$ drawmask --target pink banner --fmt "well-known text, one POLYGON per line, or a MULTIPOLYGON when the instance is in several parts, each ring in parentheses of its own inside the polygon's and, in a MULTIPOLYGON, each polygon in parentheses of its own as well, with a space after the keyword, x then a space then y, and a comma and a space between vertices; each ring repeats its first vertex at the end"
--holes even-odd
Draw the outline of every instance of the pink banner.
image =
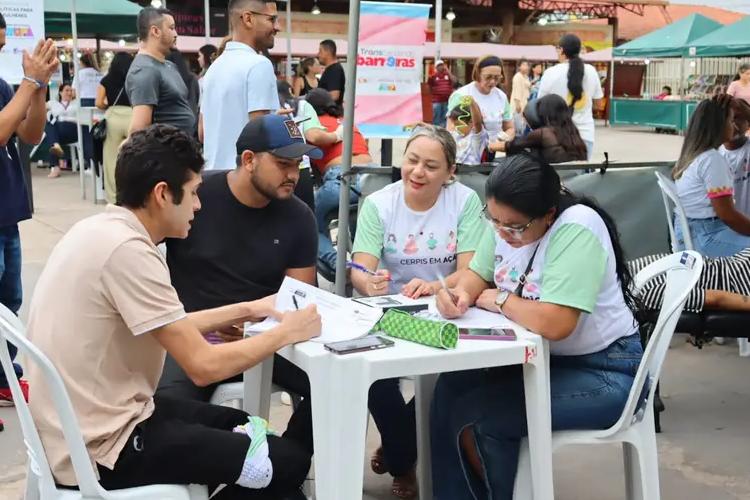
POLYGON ((430 5, 375 2, 362 2, 361 10, 355 110, 355 121, 366 137, 404 137, 403 126, 422 120, 421 89, 422 63, 430 5))

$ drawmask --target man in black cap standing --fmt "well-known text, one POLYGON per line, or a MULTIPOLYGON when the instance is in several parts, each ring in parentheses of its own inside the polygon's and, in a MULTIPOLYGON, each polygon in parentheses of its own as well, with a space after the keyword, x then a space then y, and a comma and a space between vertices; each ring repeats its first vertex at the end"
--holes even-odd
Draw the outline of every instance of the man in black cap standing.
MULTIPOLYGON (((233 170, 206 173, 198 193, 203 207, 195 215, 188 239, 167 241, 167 259, 173 284, 187 312, 260 298, 276 293, 286 275, 310 284, 316 285, 317 227, 312 211, 293 194, 299 176, 299 164, 303 155, 319 159, 323 153, 317 148, 305 143, 301 131, 292 119, 278 115, 264 115, 250 120, 237 139, 237 167, 233 170)), ((312 452, 312 437, 308 379, 304 372, 280 356, 275 356, 273 382, 304 399, 289 422, 285 436, 297 439, 312 452)), ((173 397, 208 401, 218 384, 201 387, 196 386, 172 358, 168 356, 157 394, 173 397)), ((218 343, 234 341, 242 337, 242 325, 209 335, 209 341, 218 343)))

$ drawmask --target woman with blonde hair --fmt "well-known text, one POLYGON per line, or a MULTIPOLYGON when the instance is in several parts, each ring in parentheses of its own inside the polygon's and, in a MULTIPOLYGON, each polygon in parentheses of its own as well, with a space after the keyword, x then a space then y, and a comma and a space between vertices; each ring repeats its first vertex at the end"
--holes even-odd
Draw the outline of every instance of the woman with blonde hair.
POLYGON ((320 74, 322 72, 322 68, 316 57, 309 57, 302 60, 299 66, 298 75, 293 84, 293 93, 295 97, 300 97, 306 95, 309 91, 318 87, 318 79, 316 75, 320 74))
MULTIPOLYGON (((458 270, 467 269, 481 238, 485 224, 481 215, 481 201, 473 190, 453 180, 456 167, 456 145, 451 133, 440 127, 426 125, 416 127, 406 146, 401 169, 402 179, 368 196, 364 201, 357 220, 357 230, 352 252, 352 261, 365 268, 378 271, 372 274, 352 269, 351 282, 361 295, 372 296, 399 293, 412 297, 435 295, 440 288, 439 276, 445 276, 449 287, 456 284, 455 275, 458 270)), ((374 383, 369 390, 369 408, 381 436, 381 445, 371 460, 371 469, 378 474, 390 473, 393 477, 392 493, 399 498, 414 498, 417 493, 414 467, 417 459, 415 411, 413 400, 406 404, 400 391, 398 379, 384 379, 374 383)))

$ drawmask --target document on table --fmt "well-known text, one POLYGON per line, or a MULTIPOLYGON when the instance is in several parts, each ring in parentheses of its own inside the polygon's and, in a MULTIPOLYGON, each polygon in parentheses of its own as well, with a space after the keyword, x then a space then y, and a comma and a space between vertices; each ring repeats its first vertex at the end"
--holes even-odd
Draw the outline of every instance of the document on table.
MULTIPOLYGON (((325 343, 349 340, 364 336, 372 329, 383 314, 382 309, 361 304, 320 289, 286 276, 276 296, 276 309, 283 312, 296 310, 295 301, 301 310, 311 304, 315 304, 322 320, 322 330, 320 336, 311 340, 315 342, 325 343)), ((278 321, 272 318, 268 318, 260 323, 245 323, 245 335, 251 335, 268 330, 278 325, 278 321)))
POLYGON ((449 319, 443 318, 438 311, 434 299, 430 304, 429 310, 423 313, 417 313, 417 316, 427 319, 432 319, 442 321, 448 321, 454 324, 459 328, 513 328, 514 325, 504 315, 476 307, 469 308, 465 314, 459 318, 449 319))

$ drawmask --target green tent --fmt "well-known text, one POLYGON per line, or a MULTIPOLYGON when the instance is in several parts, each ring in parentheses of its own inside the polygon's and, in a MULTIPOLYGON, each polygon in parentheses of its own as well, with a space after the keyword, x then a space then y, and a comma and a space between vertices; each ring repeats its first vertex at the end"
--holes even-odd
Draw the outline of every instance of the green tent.
MULTIPOLYGON (((126 0, 76 0, 76 6, 78 34, 79 38, 120 38, 135 35, 137 31, 136 26, 136 19, 141 7, 126 0)), ((44 0, 45 14, 45 31, 48 36, 70 36, 72 32, 71 23, 72 0, 44 0)))
POLYGON ((722 27, 723 25, 707 17, 697 14, 692 14, 680 20, 615 48, 613 52, 616 57, 678 57, 683 55, 692 41, 704 36, 722 27))
POLYGON ((750 55, 750 16, 745 16, 744 18, 732 24, 716 30, 690 43, 689 47, 695 47, 694 53, 690 53, 689 48, 685 50, 685 55, 705 57, 744 56, 750 55))

